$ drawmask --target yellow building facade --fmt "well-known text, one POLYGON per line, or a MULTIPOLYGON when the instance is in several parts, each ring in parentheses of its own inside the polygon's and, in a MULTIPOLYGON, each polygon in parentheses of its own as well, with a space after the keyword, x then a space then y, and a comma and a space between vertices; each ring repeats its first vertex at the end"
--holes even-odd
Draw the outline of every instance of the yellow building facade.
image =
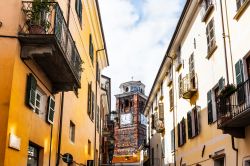
POLYGON ((148 134, 150 149, 150 162, 151 166, 175 165, 186 166, 196 165, 197 166, 238 166, 236 165, 248 166, 250 162, 250 148, 249 107, 249 80, 250 76, 249 65, 249 52, 250 48, 247 44, 247 39, 250 35, 250 30, 246 27, 249 23, 247 18, 250 16, 249 1, 204 0, 195 0, 193 1, 187 1, 181 15, 163 61, 161 65, 150 93, 145 110, 147 116, 149 120, 149 127, 148 134))
POLYGON ((79 0, 59 1, 26 1, 10 0, 0 4, 0 48, 1 52, 0 61, 0 88, 1 92, 0 99, 0 166, 47 165, 67 165, 64 161, 68 157, 74 159, 68 162, 78 165, 89 165, 95 162, 97 166, 99 159, 99 134, 101 130, 100 126, 96 125, 100 120, 101 94, 100 73, 102 69, 108 66, 108 59, 98 3, 98 1, 91 0, 83 1, 79 0))

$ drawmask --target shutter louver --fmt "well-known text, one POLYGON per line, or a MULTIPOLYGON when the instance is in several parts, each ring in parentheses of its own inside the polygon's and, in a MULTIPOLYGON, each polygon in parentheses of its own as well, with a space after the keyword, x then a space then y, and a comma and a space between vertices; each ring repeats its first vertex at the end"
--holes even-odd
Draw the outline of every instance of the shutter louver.
POLYGON ((32 76, 34 75, 30 73, 27 78, 26 96, 26 105, 33 109, 35 108, 35 102, 36 94, 36 90, 37 82, 34 76, 32 76))
POLYGON ((91 113, 91 98, 92 100, 91 93, 91 88, 92 90, 91 84, 88 84, 88 107, 87 112, 90 117, 91 113))
POLYGON ((194 115, 195 128, 195 132, 193 136, 195 136, 199 134, 199 117, 198 112, 196 106, 193 111, 194 115))
POLYGON ((219 90, 222 90, 224 87, 225 82, 223 78, 224 77, 221 77, 218 84, 219 84, 219 90))
POLYGON ((180 127, 180 123, 177 124, 178 134, 178 145, 180 148, 181 144, 181 138, 180 127))
POLYGON ((183 117, 182 124, 182 134, 183 144, 186 143, 186 127, 185 120, 183 117))
POLYGON ((235 65, 236 78, 237 88, 237 94, 238 104, 240 104, 244 102, 245 100, 245 93, 244 86, 239 86, 243 83, 244 79, 243 70, 243 65, 242 60, 239 60, 235 65))
POLYGON ((242 60, 239 60, 235 65, 236 79, 237 86, 241 84, 243 81, 243 67, 242 60))
POLYGON ((192 123, 191 112, 188 112, 187 115, 188 129, 188 137, 189 139, 192 138, 192 123))
POLYGON ((50 96, 48 102, 48 111, 47 109, 48 113, 47 121, 52 124, 53 124, 54 120, 54 115, 55 109, 54 111, 55 107, 55 99, 54 101, 53 97, 50 96))
POLYGON ((94 106, 95 100, 95 96, 93 91, 91 92, 92 96, 91 94, 92 99, 91 103, 92 102, 91 116, 92 121, 94 119, 94 115, 95 105, 94 106))
POLYGON ((211 90, 207 92, 207 103, 208 117, 208 124, 211 124, 213 121, 213 115, 212 100, 211 92, 212 92, 211 90))
POLYGON ((159 120, 164 120, 164 104, 163 103, 159 103, 159 120))

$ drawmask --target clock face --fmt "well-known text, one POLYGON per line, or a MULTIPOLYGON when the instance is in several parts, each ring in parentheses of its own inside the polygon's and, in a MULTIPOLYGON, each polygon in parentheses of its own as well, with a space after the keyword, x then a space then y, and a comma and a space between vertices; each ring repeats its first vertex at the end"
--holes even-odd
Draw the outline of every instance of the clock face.
POLYGON ((127 113, 125 114, 121 114, 120 117, 120 121, 121 125, 133 124, 132 123, 132 114, 131 113, 127 113))

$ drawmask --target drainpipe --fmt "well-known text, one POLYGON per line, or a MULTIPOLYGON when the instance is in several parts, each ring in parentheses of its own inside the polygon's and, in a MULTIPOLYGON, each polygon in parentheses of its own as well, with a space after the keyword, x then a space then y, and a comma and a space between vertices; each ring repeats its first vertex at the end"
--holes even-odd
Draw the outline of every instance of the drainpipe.
MULTIPOLYGON (((97 135, 96 137, 97 123, 96 118, 97 118, 96 114, 97 104, 97 83, 98 71, 97 73, 98 69, 97 71, 98 67, 98 52, 106 50, 104 48, 102 49, 100 49, 96 51, 96 74, 95 89, 95 107, 94 111, 95 109, 94 117, 94 121, 95 125, 94 123, 95 128, 94 137, 94 166, 97 166, 96 163, 97 158, 96 153, 96 139, 97 135)), ((99 154, 100 152, 100 148, 98 152, 99 154)), ((100 138, 100 135, 99 136, 100 138)))
POLYGON ((222 33, 223 38, 224 50, 225 60, 226 72, 227 84, 229 84, 229 78, 228 69, 227 54, 226 45, 226 41, 225 36, 226 38, 225 31, 224 22, 223 9, 222 4, 222 0, 220 0, 221 15, 222 29, 223 32, 222 33))
MULTIPOLYGON (((57 157, 56 166, 59 166, 60 158, 61 149, 61 145, 62 129, 63 114, 64 108, 64 91, 62 91, 61 96, 61 105, 60 109, 61 107, 60 114, 61 112, 60 117, 60 123, 59 134, 59 138, 57 152, 57 157)), ((70 8, 71 0, 68 0, 67 16, 67 18, 66 22, 67 28, 69 28, 69 24, 70 12, 70 8)), ((68 42, 67 43, 68 39, 68 35, 66 35, 66 46, 68 42)))
MULTIPOLYGON (((174 146, 173 144, 174 148, 174 166, 176 166, 176 156, 175 141, 175 110, 174 112, 175 108, 174 106, 173 109, 173 130, 174 130, 173 134, 174 134, 173 140, 174 146)), ((173 67, 173 58, 171 56, 167 55, 166 56, 166 57, 171 59, 171 66, 172 64, 171 69, 172 67, 171 71, 172 75, 172 79, 174 79, 173 74, 174 73, 173 70, 174 70, 173 67)), ((174 87, 174 81, 172 84, 172 90, 174 87)))
POLYGON ((228 19, 227 5, 227 1, 226 0, 224 1, 225 5, 226 19, 227 26, 227 30, 228 36, 227 34, 229 45, 230 57, 231 63, 231 67, 232 73, 233 85, 235 83, 234 78, 234 72, 233 68, 234 70, 233 66, 234 68, 232 54, 231 42, 230 33, 228 19))
POLYGON ((238 166, 238 148, 235 147, 234 138, 235 137, 231 136, 232 145, 232 149, 236 152, 236 166, 238 166))
POLYGON ((60 109, 61 107, 60 114, 61 112, 60 117, 60 121, 59 136, 58 146, 57 153, 57 159, 56 166, 59 166, 60 157, 61 149, 61 142, 62 128, 63 113, 64 99, 64 90, 61 94, 61 105, 60 109))

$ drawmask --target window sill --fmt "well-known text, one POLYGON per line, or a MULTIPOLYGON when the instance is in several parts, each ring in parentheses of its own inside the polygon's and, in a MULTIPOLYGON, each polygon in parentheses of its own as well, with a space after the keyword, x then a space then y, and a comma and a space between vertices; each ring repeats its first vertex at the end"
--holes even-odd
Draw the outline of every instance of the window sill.
POLYGON ((206 57, 207 59, 211 59, 210 58, 213 54, 217 48, 217 45, 215 45, 208 53, 206 57))
POLYGON ((234 19, 238 21, 239 20, 241 16, 245 11, 249 5, 250 0, 246 0, 242 5, 237 11, 236 16, 235 14, 234 19))
POLYGON ((214 5, 212 4, 211 4, 206 11, 203 17, 202 18, 202 22, 206 22, 209 16, 213 10, 214 9, 214 5))

